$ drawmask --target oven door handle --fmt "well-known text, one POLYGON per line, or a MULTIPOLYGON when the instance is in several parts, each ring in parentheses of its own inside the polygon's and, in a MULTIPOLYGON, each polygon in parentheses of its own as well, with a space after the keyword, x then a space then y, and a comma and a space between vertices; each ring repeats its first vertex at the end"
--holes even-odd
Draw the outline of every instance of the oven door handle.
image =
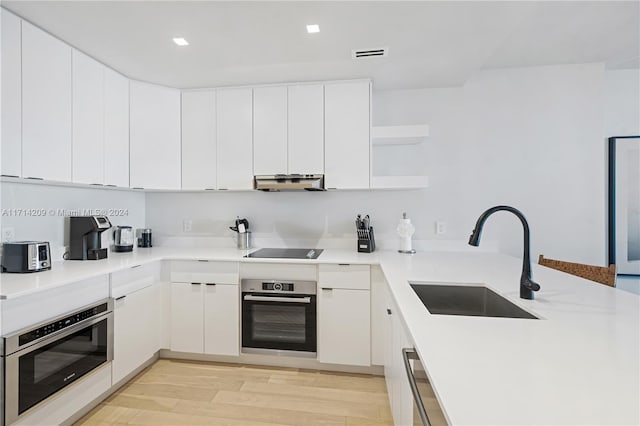
MULTIPOLYGON (((18 350, 6 355, 7 358, 12 357, 18 357, 51 343, 56 340, 66 337, 90 326, 92 326, 106 319, 108 322, 108 330, 113 330, 113 311, 107 311, 101 315, 83 320, 69 327, 47 335, 18 350)), ((108 361, 113 360, 113 353, 112 348, 108 352, 108 361)))
POLYGON ((270 297, 249 295, 245 295, 242 300, 249 301, 276 302, 293 303, 298 303, 311 304, 311 297, 303 297, 299 298, 295 297, 270 297))

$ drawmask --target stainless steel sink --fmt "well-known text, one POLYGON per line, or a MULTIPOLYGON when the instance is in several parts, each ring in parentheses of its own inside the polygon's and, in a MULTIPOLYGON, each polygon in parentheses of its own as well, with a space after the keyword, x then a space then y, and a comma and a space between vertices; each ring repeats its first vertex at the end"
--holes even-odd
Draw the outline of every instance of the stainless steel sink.
POLYGON ((411 287, 431 314, 512 318, 533 319, 539 318, 522 309, 505 298, 484 286, 462 285, 449 285, 414 282, 410 282, 411 287))

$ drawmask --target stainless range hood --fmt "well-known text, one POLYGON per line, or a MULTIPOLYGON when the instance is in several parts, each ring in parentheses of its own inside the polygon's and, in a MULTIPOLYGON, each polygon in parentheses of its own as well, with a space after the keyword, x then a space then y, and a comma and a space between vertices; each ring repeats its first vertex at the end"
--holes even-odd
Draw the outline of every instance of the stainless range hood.
POLYGON ((324 175, 302 174, 295 174, 287 175, 279 174, 277 175, 258 175, 254 177, 254 189, 265 191, 294 191, 298 190, 317 191, 324 191, 324 175))

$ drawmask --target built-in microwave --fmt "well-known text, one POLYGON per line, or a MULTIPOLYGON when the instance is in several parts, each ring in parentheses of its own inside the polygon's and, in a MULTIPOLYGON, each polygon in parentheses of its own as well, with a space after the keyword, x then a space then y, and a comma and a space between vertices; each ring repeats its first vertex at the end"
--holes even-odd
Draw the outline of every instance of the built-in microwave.
POLYGON ((95 304, 22 330, 2 338, 2 359, 4 368, 2 404, 4 425, 10 425, 45 401, 94 370, 103 366, 113 359, 113 299, 106 299, 95 304))

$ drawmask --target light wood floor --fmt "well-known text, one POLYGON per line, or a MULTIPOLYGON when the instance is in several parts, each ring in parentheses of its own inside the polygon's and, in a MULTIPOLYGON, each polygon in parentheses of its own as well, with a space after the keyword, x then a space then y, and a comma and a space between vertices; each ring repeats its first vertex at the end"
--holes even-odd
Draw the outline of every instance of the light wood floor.
POLYGON ((375 376, 285 368, 230 364, 192 362, 172 360, 159 360, 81 419, 76 425, 240 425, 244 426, 295 425, 393 425, 384 378, 375 376))

